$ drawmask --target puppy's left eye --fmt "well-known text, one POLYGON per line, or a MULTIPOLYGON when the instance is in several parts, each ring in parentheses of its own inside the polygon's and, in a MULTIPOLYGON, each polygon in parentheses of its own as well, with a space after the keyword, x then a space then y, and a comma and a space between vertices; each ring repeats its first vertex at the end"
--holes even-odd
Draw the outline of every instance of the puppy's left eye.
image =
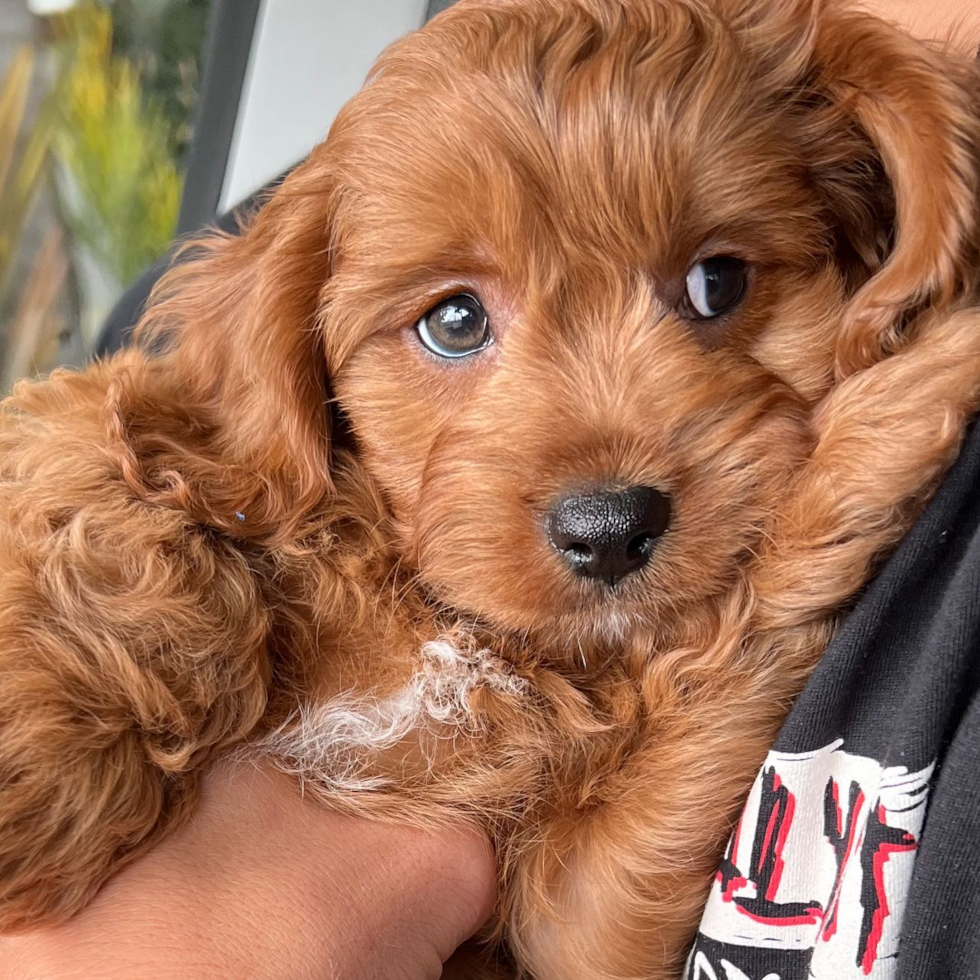
POLYGON ((420 338, 425 346, 434 353, 442 357, 457 358, 475 353, 489 345, 492 341, 487 313, 478 299, 468 294, 457 294, 439 303, 425 314, 418 322, 416 328, 420 338))
POLYGON ((685 305, 687 314, 694 318, 707 319, 718 316, 734 308, 742 298, 746 284, 746 266, 741 260, 726 256, 717 256, 700 261, 690 268, 686 278, 687 292, 685 305))

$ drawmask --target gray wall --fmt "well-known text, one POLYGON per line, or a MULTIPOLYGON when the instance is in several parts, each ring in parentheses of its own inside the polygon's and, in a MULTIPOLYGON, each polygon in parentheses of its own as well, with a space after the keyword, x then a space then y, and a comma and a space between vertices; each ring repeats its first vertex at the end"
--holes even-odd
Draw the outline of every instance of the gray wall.
POLYGON ((359 89, 370 66, 384 47, 396 38, 421 25, 427 14, 428 0, 263 0, 256 28, 235 131, 218 210, 229 208, 303 158, 325 135, 339 108, 359 89))

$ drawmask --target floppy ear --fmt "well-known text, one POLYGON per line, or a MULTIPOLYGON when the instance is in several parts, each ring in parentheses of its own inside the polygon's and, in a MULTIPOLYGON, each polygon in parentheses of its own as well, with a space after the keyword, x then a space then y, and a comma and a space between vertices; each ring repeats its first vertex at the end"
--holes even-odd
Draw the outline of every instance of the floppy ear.
POLYGON ((980 129, 967 75, 957 78, 953 62, 895 28, 863 13, 829 13, 818 20, 816 59, 823 86, 832 99, 848 111, 873 144, 893 190, 895 212, 894 245, 883 267, 856 293, 847 312, 837 351, 837 373, 842 378, 876 361, 899 346, 903 321, 923 303, 947 305, 963 294, 972 265, 977 225, 977 188, 980 129))
POLYGON ((184 246, 182 255, 151 296, 148 311, 137 331, 137 340, 151 350, 150 371, 155 380, 132 392, 123 383, 113 406, 127 444, 124 471, 146 499, 187 510, 194 518, 242 537, 267 539, 283 536, 330 489, 328 399, 325 358, 318 320, 320 296, 329 274, 331 182, 322 162, 310 161, 293 172, 238 237, 217 232, 184 246), (186 416, 185 432, 178 434, 161 420, 147 420, 148 406, 141 400, 148 390, 186 416))
POLYGON ((875 272, 855 294, 846 313, 837 351, 837 374, 842 378, 879 360, 901 344, 904 323, 922 304, 951 304, 962 291, 974 257, 977 224, 978 123, 980 80, 973 65, 950 58, 882 20, 834 0, 784 0, 764 5, 752 0, 726 0, 734 25, 767 67, 769 84, 797 100, 806 159, 866 270, 875 272))

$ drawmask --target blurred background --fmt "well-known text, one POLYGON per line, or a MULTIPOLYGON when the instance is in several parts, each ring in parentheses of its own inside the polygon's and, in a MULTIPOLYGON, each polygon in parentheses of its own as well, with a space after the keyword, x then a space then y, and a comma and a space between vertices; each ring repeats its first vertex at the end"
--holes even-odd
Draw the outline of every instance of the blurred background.
POLYGON ((21 377, 35 375, 62 364, 79 364, 119 343, 143 296, 137 280, 149 281, 178 236, 198 231, 296 164, 326 133, 337 110, 359 88, 374 58, 388 43, 450 4, 453 0, 0 0, 0 397, 21 377), (114 309, 115 327, 106 333, 106 320, 114 309))

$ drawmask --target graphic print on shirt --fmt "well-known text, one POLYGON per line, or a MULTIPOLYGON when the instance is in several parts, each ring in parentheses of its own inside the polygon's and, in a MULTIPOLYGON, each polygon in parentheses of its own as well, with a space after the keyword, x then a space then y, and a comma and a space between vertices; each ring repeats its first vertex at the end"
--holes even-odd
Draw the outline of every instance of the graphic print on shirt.
POLYGON ((715 879, 685 976, 690 980, 837 980, 890 980, 895 974, 898 939, 934 764, 913 773, 902 767, 883 768, 876 760, 844 751, 842 739, 810 753, 771 752, 757 778, 715 879), (765 972, 752 971, 758 950, 765 950, 765 972))

